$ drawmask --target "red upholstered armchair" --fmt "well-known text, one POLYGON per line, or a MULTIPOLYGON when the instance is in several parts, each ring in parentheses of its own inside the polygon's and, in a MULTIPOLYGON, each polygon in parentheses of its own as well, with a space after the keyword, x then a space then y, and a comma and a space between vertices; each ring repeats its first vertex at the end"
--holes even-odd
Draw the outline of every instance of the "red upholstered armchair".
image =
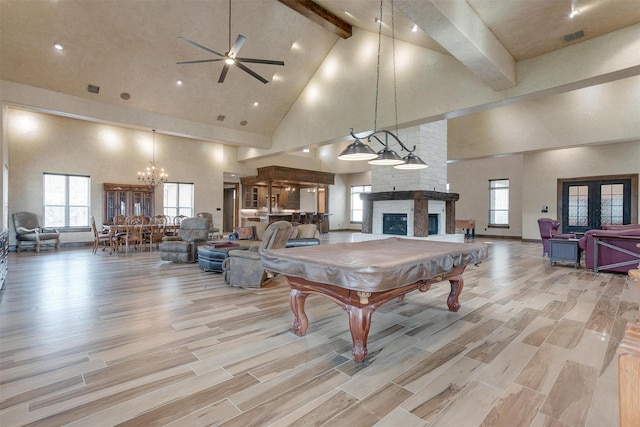
POLYGON ((549 239, 553 238, 560 239, 564 239, 575 238, 575 234, 563 234, 559 233, 560 222, 550 218, 541 218, 537 220, 543 245, 543 252, 542 256, 548 255, 550 247, 549 239))

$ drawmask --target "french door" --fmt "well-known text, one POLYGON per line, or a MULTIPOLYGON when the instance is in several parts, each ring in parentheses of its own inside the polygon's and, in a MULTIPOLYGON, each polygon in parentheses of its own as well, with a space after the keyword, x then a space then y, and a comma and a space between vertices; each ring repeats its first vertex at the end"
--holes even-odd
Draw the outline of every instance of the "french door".
POLYGON ((562 184, 562 233, 575 232, 584 232, 590 229, 599 229, 606 225, 616 225, 629 224, 632 216, 632 178, 612 178, 605 179, 565 180, 562 184))

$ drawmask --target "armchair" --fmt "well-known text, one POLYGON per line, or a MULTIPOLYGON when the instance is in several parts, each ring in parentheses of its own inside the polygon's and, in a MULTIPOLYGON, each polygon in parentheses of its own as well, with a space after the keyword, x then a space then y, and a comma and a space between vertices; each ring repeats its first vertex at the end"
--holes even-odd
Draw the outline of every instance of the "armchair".
POLYGON ((28 242, 34 244, 36 253, 40 252, 40 248, 42 243, 50 241, 54 244, 55 249, 58 248, 60 241, 60 232, 55 228, 40 228, 36 214, 28 212, 19 212, 12 215, 14 227, 16 232, 16 251, 20 253, 22 242, 28 242))
POLYGON ((285 248, 289 237, 292 231, 292 224, 286 221, 278 221, 269 225, 265 231, 261 244, 257 247, 252 247, 247 250, 233 250, 229 251, 229 257, 225 259, 222 266, 225 282, 233 286, 248 288, 259 288, 265 285, 269 279, 273 277, 272 273, 266 270, 261 264, 261 255, 264 250, 271 249, 285 248))
POLYGON ((542 256, 549 255, 550 245, 549 239, 553 238, 556 239, 566 239, 575 238, 575 234, 561 234, 558 230, 561 223, 551 218, 541 218, 537 220, 543 245, 543 251, 542 256))
POLYGON ((209 219, 210 223, 209 234, 212 239, 217 239, 220 235, 220 228, 216 225, 213 222, 213 217, 211 213, 209 212, 202 212, 195 215, 200 218, 205 218, 209 219))
POLYGON ((197 261, 197 247, 202 244, 206 243, 210 225, 210 221, 205 218, 187 218, 182 221, 176 235, 174 236, 166 236, 163 238, 159 248, 161 253, 161 260, 188 263, 197 261))

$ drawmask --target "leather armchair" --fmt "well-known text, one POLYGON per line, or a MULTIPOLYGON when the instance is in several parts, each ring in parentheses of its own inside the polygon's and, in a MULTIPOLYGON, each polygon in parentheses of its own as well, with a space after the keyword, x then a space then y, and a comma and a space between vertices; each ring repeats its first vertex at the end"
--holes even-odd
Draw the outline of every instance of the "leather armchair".
POLYGON ((16 234, 16 251, 20 253, 22 244, 26 242, 34 245, 36 254, 40 251, 41 244, 45 242, 52 242, 56 250, 59 246, 60 240, 60 232, 55 228, 40 228, 36 214, 28 212, 19 212, 12 215, 14 227, 16 234))
POLYGON ((549 239, 554 238, 564 239, 575 238, 575 234, 567 233, 569 234, 561 234, 558 230, 561 223, 556 220, 549 218, 541 218, 537 220, 543 245, 543 251, 542 256, 549 255, 550 245, 549 239))
POLYGON ((163 238, 159 248, 161 253, 161 260, 188 263, 197 261, 197 247, 207 242, 207 237, 209 232, 210 222, 207 218, 187 218, 182 221, 178 230, 176 236, 166 236, 163 238))
POLYGON ((292 224, 286 221, 278 221, 269 225, 266 229, 261 244, 257 247, 252 247, 247 250, 233 250, 229 251, 229 257, 224 261, 222 266, 225 282, 233 286, 248 288, 261 288, 273 277, 273 273, 266 270, 261 264, 261 255, 264 250, 271 249, 285 248, 288 240, 292 232, 292 224))
POLYGON ((210 223, 209 234, 212 239, 217 239, 220 235, 220 228, 213 223, 213 215, 209 212, 202 212, 195 215, 200 218, 205 218, 209 219, 210 223))

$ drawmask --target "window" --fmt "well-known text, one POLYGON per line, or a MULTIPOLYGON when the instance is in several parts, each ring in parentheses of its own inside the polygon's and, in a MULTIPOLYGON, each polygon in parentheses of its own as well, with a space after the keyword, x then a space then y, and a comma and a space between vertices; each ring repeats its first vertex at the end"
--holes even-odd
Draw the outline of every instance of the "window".
POLYGON ((500 179, 498 180, 489 180, 489 194, 490 200, 489 207, 489 219, 488 226, 509 226, 509 179, 500 179))
POLYGON ((89 227, 90 199, 90 177, 58 174, 48 174, 44 173, 44 226, 62 228, 89 227))
POLYGON ((190 183, 164 183, 164 214, 173 217, 180 215, 184 215, 188 217, 194 217, 194 184, 190 183))
POLYGON ((361 223, 363 215, 363 202, 360 198, 361 193, 371 193, 371 185, 361 185, 359 186, 351 186, 351 213, 350 222, 355 223, 361 223))

